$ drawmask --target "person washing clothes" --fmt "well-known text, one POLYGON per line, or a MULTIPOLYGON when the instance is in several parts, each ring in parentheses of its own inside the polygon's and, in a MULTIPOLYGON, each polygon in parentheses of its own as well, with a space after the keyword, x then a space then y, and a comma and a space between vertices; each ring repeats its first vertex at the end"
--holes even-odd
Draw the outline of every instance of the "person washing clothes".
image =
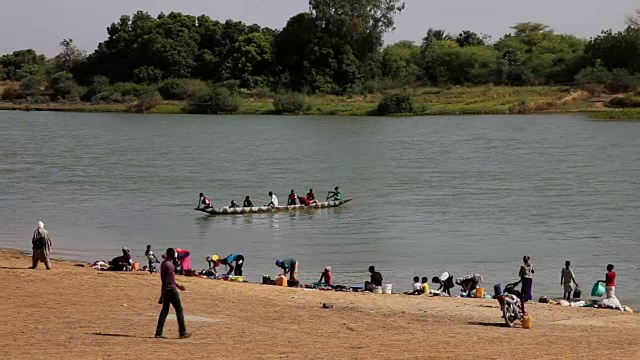
POLYGON ((607 264, 607 272, 605 276, 605 280, 599 280, 598 282, 605 284, 606 296, 607 299, 617 299, 615 294, 616 284, 616 278, 617 274, 614 270, 614 264, 607 264))
POLYGON ((129 249, 126 247, 122 247, 122 255, 114 258, 109 262, 109 270, 114 271, 129 271, 131 267, 132 262, 132 256, 129 249))
POLYGON ((450 290, 456 285, 454 285, 453 274, 452 276, 449 272, 445 272, 439 277, 433 277, 431 282, 435 284, 439 284, 438 292, 439 291, 448 295, 449 296, 451 296, 450 290))
POLYGON ((220 260, 220 256, 216 254, 212 255, 205 257, 209 267, 209 269, 216 278, 219 275, 217 269, 221 264, 220 260))
POLYGON ((465 277, 456 279, 454 284, 461 286, 463 292, 470 296, 470 293, 477 288, 479 284, 483 282, 483 276, 476 274, 472 274, 465 277))
POLYGON ((326 266, 322 273, 320 278, 318 282, 321 283, 328 285, 332 285, 332 277, 331 266, 326 266))
POLYGON ((535 272, 534 266, 530 263, 530 257, 525 255, 523 258, 523 264, 520 268, 519 272, 519 276, 521 279, 522 285, 521 289, 522 295, 525 301, 532 301, 533 297, 532 293, 533 279, 533 275, 535 272))
POLYGON ((375 266, 371 265, 368 270, 369 270, 370 274, 370 281, 366 281, 364 287, 365 291, 373 292, 375 288, 376 287, 380 287, 382 286, 383 278, 380 272, 376 271, 376 270, 375 266))
POLYGON ((243 272, 244 256, 239 254, 231 254, 225 258, 220 259, 220 263, 224 265, 228 268, 227 275, 231 275, 233 273, 234 276, 242 276, 243 272))
POLYGON ((298 261, 292 258, 288 258, 283 260, 277 259, 275 263, 277 267, 284 269, 284 273, 285 277, 288 273, 289 274, 290 278, 290 280, 297 280, 298 274, 298 261))
POLYGON ((152 273, 156 272, 156 268, 155 264, 160 263, 160 262, 155 255, 152 250, 152 249, 151 245, 147 245, 145 253, 145 256, 148 260, 148 269, 150 273, 152 273))

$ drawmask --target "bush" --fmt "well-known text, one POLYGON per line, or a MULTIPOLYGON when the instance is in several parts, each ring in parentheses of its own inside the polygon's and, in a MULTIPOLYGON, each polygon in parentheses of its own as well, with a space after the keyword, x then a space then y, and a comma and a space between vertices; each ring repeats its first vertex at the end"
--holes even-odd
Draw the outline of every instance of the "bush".
POLYGON ((48 89, 50 91, 54 98, 63 99, 76 98, 81 94, 82 90, 78 84, 74 81, 73 77, 70 73, 66 72, 60 72, 56 74, 49 80, 48 89))
POLYGON ((275 112, 280 113, 298 113, 302 112, 305 108, 306 104, 306 99, 304 95, 300 93, 289 93, 285 94, 281 94, 276 96, 273 101, 273 105, 275 112))
POLYGON ((381 116, 389 115, 408 114, 416 114, 416 108, 412 99, 411 96, 402 94, 394 94, 385 96, 379 103, 375 114, 381 116))
POLYGON ((44 78, 40 76, 30 76, 23 79, 20 86, 21 91, 24 97, 30 97, 39 95, 42 91, 44 83, 44 78))
POLYGON ((207 94, 210 90, 206 83, 200 80, 186 79, 168 79, 159 84, 158 89, 159 94, 166 100, 183 100, 192 99, 207 94))
POLYGON ((628 95, 625 96, 616 96, 612 98, 606 103, 606 107, 615 108, 640 108, 640 97, 628 95))
POLYGON ((195 114, 208 114, 231 113, 237 112, 239 109, 241 100, 239 96, 233 93, 226 88, 220 87, 216 87, 207 94, 198 96, 190 100, 187 104, 184 110, 185 112, 195 114))
POLYGON ((28 102, 32 104, 45 104, 50 102, 50 101, 49 97, 45 96, 38 95, 31 98, 30 98, 28 102))
POLYGON ((19 99, 24 98, 24 96, 21 89, 19 85, 15 84, 12 84, 4 88, 1 98, 3 100, 9 101, 13 101, 19 99))
POLYGON ((143 113, 153 109, 157 107, 162 102, 162 98, 158 91, 153 91, 141 95, 137 101, 129 106, 127 109, 130 112, 143 113))
POLYGON ((631 74, 628 70, 624 69, 614 69, 611 73, 611 77, 609 81, 604 87, 611 93, 624 93, 631 92, 635 90, 640 86, 640 77, 636 74, 631 74))
POLYGON ((139 97, 143 94, 151 92, 156 90, 154 86, 150 85, 138 84, 132 83, 122 82, 120 83, 116 83, 110 86, 103 90, 103 92, 113 94, 118 93, 124 97, 130 96, 139 97))
POLYGON ((95 97, 99 94, 104 93, 106 89, 111 85, 108 78, 104 76, 98 75, 93 78, 91 84, 81 98, 84 101, 93 101, 94 97, 95 97))

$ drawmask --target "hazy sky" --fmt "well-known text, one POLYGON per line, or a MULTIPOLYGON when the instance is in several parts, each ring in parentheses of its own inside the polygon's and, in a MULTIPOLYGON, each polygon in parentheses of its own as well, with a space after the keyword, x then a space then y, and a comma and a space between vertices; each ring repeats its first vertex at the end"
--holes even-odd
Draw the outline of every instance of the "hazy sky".
MULTIPOLYGON (((2 0, 0 6, 0 54, 20 49, 33 48, 48 55, 57 54, 59 41, 64 38, 72 38, 83 49, 92 52, 100 41, 106 40, 106 27, 124 14, 131 14, 138 10, 148 11, 154 16, 161 12, 179 11, 193 15, 206 14, 217 20, 233 19, 281 29, 290 16, 308 9, 308 0, 74 0, 2 0)), ((528 21, 542 22, 549 25, 558 32, 570 33, 583 37, 595 36, 603 29, 624 29, 624 16, 640 5, 640 0, 530 0, 406 0, 406 9, 396 20, 397 28, 395 32, 387 35, 387 42, 405 39, 418 41, 429 27, 442 28, 454 33, 467 29, 492 35, 495 40, 507 32, 513 23, 528 21)))

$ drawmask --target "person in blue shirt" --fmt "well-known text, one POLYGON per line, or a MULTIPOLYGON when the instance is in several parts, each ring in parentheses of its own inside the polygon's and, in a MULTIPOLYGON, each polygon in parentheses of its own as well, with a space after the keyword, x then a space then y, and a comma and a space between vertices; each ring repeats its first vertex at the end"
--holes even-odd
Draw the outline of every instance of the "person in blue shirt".
POLYGON ((220 263, 228 267, 228 270, 227 274, 231 276, 232 272, 234 276, 242 276, 243 270, 244 260, 244 256, 239 254, 232 254, 220 260, 220 263))

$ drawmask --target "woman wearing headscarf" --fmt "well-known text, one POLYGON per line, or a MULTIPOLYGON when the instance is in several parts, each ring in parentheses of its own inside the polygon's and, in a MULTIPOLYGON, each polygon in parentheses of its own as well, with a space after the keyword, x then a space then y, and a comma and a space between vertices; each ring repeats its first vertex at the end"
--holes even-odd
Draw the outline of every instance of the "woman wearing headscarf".
POLYGON ((130 269, 132 262, 132 256, 129 249, 126 247, 122 247, 122 255, 114 258, 110 262, 110 266, 109 270, 114 271, 127 271, 130 269))
POLYGON ((530 263, 530 257, 525 255, 523 258, 523 265, 520 267, 519 274, 522 284, 521 290, 524 301, 532 301, 533 298, 532 293, 533 275, 535 272, 534 266, 530 263))

